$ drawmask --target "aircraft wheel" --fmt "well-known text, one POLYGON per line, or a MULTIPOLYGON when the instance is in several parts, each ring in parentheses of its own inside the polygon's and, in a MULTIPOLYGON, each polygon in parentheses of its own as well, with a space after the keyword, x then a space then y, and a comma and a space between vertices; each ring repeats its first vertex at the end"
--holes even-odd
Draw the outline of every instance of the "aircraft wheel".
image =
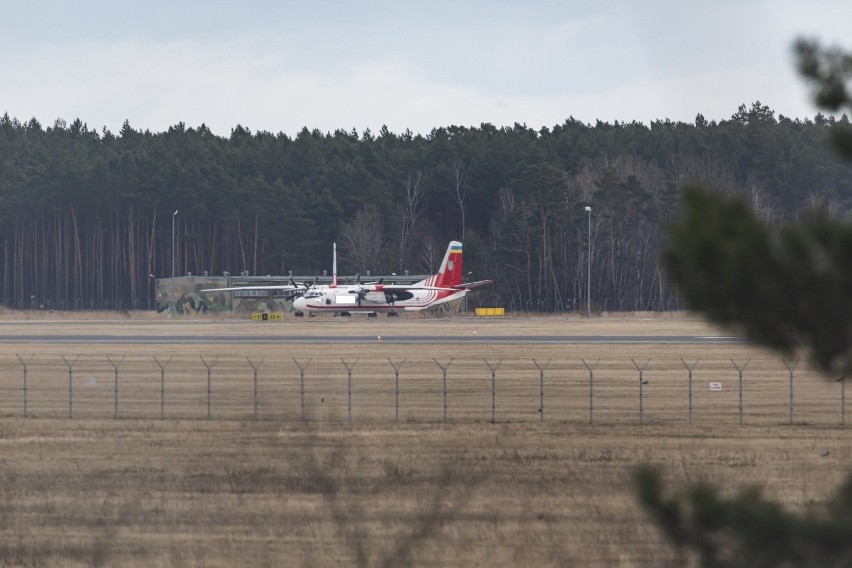
POLYGON ((305 313, 298 311, 294 313, 295 317, 303 317, 305 313))
POLYGON ((341 312, 340 315, 342 317, 351 317, 351 313, 347 312, 341 312))
POLYGON ((390 317, 399 317, 399 314, 396 312, 388 312, 387 316, 390 317))
POLYGON ((368 317, 373 318, 377 317, 377 313, 373 312, 369 313, 368 312, 368 317))

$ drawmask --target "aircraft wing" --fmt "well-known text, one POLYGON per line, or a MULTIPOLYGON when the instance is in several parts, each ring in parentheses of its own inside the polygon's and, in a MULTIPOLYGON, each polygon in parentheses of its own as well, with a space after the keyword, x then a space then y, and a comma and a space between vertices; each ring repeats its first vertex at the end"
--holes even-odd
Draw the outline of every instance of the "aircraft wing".
POLYGON ((305 290, 308 287, 287 285, 270 285, 268 286, 252 286, 230 287, 222 288, 202 289, 201 292, 215 292, 238 291, 259 290, 272 291, 276 290, 285 291, 293 291, 293 292, 305 290))

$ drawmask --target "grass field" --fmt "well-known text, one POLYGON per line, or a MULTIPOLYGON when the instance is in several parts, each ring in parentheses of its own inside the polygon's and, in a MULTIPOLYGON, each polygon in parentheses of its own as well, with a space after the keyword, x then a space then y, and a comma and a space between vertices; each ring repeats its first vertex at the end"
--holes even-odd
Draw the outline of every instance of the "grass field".
MULTIPOLYGON (((795 425, 789 425, 789 372, 777 356, 748 346, 598 345, 462 345, 393 345, 378 342, 358 345, 149 345, 1 343, 0 361, 0 565, 199 566, 268 565, 460 565, 677 566, 681 564, 637 507, 630 488, 630 474, 639 463, 660 464, 673 487, 701 479, 718 482, 728 493, 745 484, 761 484, 768 494, 799 510, 825 497, 850 469, 850 433, 840 425, 839 383, 818 377, 802 363, 795 371, 795 425), (738 426, 737 372, 730 359, 745 367, 745 426, 738 426), (292 358, 306 363, 306 422, 299 421, 299 372, 292 358), (595 370, 594 425, 589 425, 589 376, 580 359, 599 362, 595 370), (650 358, 643 388, 644 425, 638 425, 638 373, 631 358, 641 365, 650 358), (400 423, 395 422, 394 373, 388 359, 406 362, 400 373, 400 423), (681 358, 694 368, 693 425, 687 424, 687 372, 681 358), (166 421, 160 417, 160 370, 153 358, 167 363, 166 421), (531 359, 550 362, 545 371, 545 421, 541 423, 539 371, 531 359), (120 363, 120 419, 114 419, 114 369, 106 355, 120 363), (353 370, 352 423, 348 422, 346 370, 341 361, 356 362, 353 370), (444 424, 442 372, 432 359, 448 363, 448 422, 444 424), (62 357, 73 360, 74 419, 68 419, 68 367, 62 357), (252 370, 246 358, 258 364, 259 420, 254 420, 252 370), (496 365, 496 424, 491 424, 491 373, 483 358, 496 365), (28 419, 23 418, 22 366, 17 356, 28 362, 28 419), (207 372, 199 358, 212 362, 212 418, 207 421, 207 372), (710 380, 724 383, 722 393, 708 392, 710 380)), ((719 334, 695 319, 670 317, 509 319, 505 321, 456 320, 322 320, 251 323, 237 321, 75 320, 57 316, 54 320, 0 321, 0 334, 249 334, 511 334, 719 334)))

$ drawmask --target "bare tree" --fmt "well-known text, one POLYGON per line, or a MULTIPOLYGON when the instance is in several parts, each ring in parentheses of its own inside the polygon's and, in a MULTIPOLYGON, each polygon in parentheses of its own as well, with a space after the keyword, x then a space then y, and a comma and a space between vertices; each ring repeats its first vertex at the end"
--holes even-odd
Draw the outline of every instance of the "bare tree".
POLYGON ((424 272, 431 274, 435 272, 438 267, 439 257, 439 253, 438 248, 433 238, 430 236, 424 240, 421 252, 421 263, 424 268, 424 272))
POLYGON ((347 249, 346 264, 352 265, 359 274, 371 269, 377 269, 377 263, 380 263, 384 244, 384 229, 382 215, 375 206, 370 205, 358 211, 354 220, 346 225, 343 230, 343 243, 347 249))
POLYGON ((423 196, 420 184, 422 175, 418 171, 415 177, 409 176, 407 181, 406 188, 405 200, 400 206, 401 211, 400 218, 399 253, 399 270, 401 271, 406 264, 408 257, 411 238, 422 214, 421 207, 421 201, 423 196))
POLYGON ((735 188, 740 185, 737 181, 731 165, 720 159, 709 156, 683 153, 685 154, 674 154, 669 157, 668 173, 672 181, 679 186, 685 183, 696 182, 710 187, 727 188, 735 188))
POLYGON ((596 183, 599 177, 599 173, 588 160, 584 160, 578 171, 574 176, 572 185, 575 190, 576 196, 580 203, 584 204, 588 204, 592 202, 593 196, 596 190, 596 183))
POLYGON ((467 182, 462 161, 456 158, 452 165, 453 186, 455 201, 459 209, 461 228, 460 238, 464 242, 465 232, 465 197, 467 182))

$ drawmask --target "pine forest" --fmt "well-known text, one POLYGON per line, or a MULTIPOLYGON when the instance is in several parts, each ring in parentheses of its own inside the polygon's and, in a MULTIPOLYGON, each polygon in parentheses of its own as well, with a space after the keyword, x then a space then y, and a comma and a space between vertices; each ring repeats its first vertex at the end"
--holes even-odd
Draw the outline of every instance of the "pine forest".
POLYGON ((852 171, 833 154, 826 141, 833 118, 790 119, 757 102, 741 106, 727 121, 708 121, 699 114, 693 123, 667 121, 587 124, 570 118, 562 124, 538 130, 522 125, 436 128, 426 135, 410 133, 303 130, 294 136, 235 126, 228 137, 213 134, 207 127, 178 124, 159 134, 135 129, 127 121, 118 134, 59 119, 47 128, 35 119, 0 118, 0 257, 3 269, 0 300, 9 307, 115 305, 148 308, 157 278, 188 274, 315 275, 331 268, 332 243, 337 242, 340 274, 432 273, 451 239, 464 241, 464 271, 472 280, 493 279, 494 285, 475 292, 476 305, 495 305, 517 310, 563 311, 586 308, 588 277, 595 311, 674 310, 683 306, 658 263, 668 221, 677 211, 679 186, 688 181, 744 196, 767 223, 782 224, 817 206, 841 218, 852 210, 852 171))

